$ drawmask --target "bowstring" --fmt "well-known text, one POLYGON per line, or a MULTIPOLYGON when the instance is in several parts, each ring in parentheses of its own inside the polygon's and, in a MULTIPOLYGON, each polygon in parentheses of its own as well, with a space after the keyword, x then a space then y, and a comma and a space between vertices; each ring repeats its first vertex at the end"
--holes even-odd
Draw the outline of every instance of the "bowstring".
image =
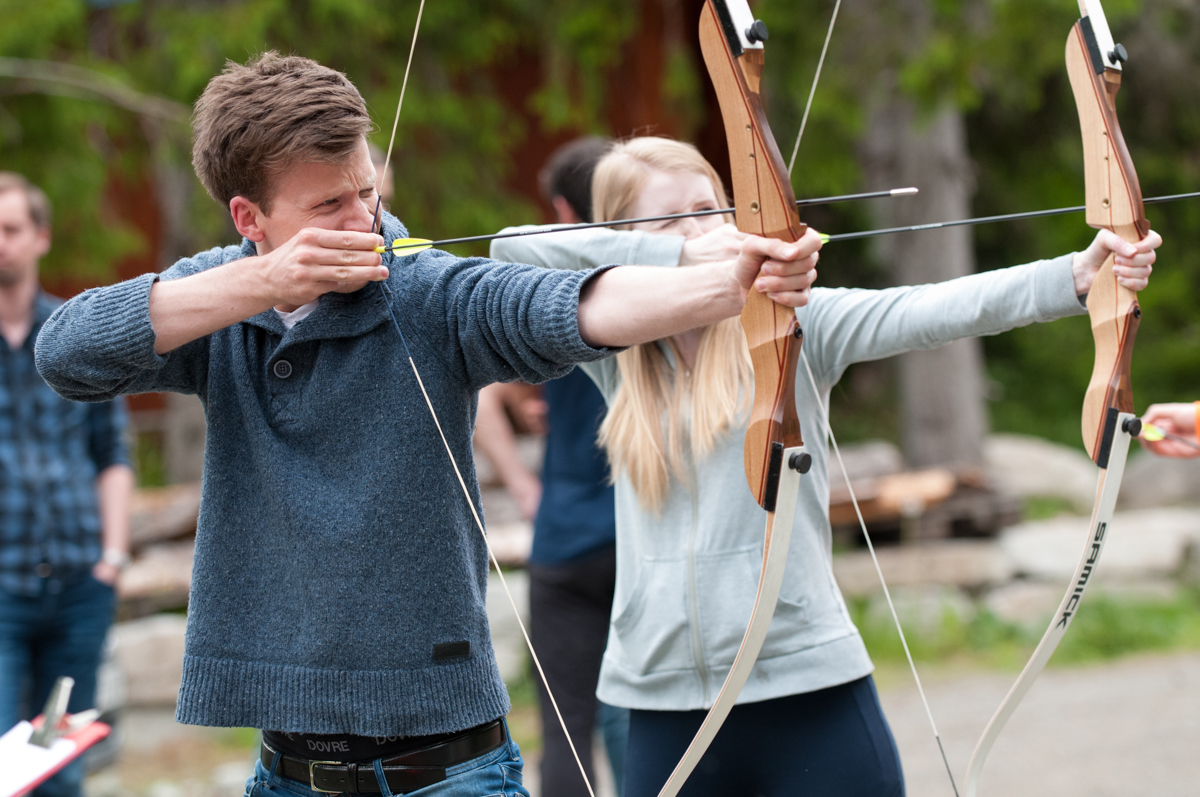
MULTIPOLYGON (((393 295, 383 282, 378 282, 386 305, 417 383, 448 457, 494 568, 522 635, 524 641, 573 756, 590 797, 595 797, 595 791, 551 689, 546 675, 495 552, 489 540, 483 523, 419 372, 393 308, 393 295)), ((396 113, 391 133, 382 177, 386 175, 392 153, 404 97, 417 41, 425 0, 421 0, 419 7, 396 113)), ((379 196, 372 228, 382 234, 381 203, 383 199, 379 196)))
POLYGON ((814 78, 806 104, 800 127, 788 166, 788 175, 791 176, 797 156, 800 143, 803 136, 823 67, 840 6, 842 0, 836 0, 814 78))
MULTIPOLYGON (((425 0, 421 0, 419 7, 410 48, 402 81, 402 85, 392 130, 390 136, 382 173, 377 176, 379 180, 385 179, 389 168, 400 117, 416 46, 425 4, 425 0)), ((381 192, 378 198, 372 225, 372 232, 378 231, 382 235, 381 211, 382 197, 381 192)))
MULTIPOLYGON (((957 785, 916 666, 866 524, 839 447, 832 429, 828 410, 823 400, 805 351, 801 346, 801 358, 819 410, 824 429, 835 455, 849 494, 864 539, 880 583, 903 648, 955 796, 959 797, 957 785)), ((809 116, 842 0, 836 0, 796 140, 788 167, 788 174, 790 178, 809 116)))
POLYGON ((824 428, 839 465, 840 470, 847 487, 853 507, 896 628, 923 705, 956 797, 959 793, 944 747, 896 609, 880 565, 872 539, 868 531, 845 464, 830 423, 829 416, 807 357, 802 348, 801 357, 819 409, 824 428))

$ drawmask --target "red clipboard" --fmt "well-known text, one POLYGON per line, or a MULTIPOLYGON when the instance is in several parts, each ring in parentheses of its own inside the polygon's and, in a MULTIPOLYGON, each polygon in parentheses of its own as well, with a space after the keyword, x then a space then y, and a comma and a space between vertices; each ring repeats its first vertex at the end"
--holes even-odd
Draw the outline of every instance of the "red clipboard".
POLYGON ((111 734, 111 727, 101 722, 92 722, 55 739, 48 749, 28 743, 35 728, 42 723, 40 716, 32 723, 22 721, 0 737, 0 797, 19 797, 28 793, 48 779, 95 744, 111 734))

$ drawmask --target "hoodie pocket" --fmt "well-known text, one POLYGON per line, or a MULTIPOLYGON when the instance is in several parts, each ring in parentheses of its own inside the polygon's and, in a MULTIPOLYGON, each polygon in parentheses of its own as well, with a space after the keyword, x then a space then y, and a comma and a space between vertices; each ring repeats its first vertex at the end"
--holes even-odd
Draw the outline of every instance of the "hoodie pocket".
POLYGON ((612 628, 621 647, 621 660, 627 669, 642 675, 659 672, 692 669, 695 665, 690 638, 686 597, 686 561, 682 559, 657 560, 649 559, 640 561, 637 582, 627 603, 615 617, 612 628))
POLYGON ((762 552, 758 545, 741 549, 698 556, 696 561, 699 619, 706 660, 709 664, 719 668, 731 665, 741 644, 754 606, 761 569, 762 552))
MULTIPOLYGON (((730 667, 744 638, 755 603, 762 565, 761 547, 752 547, 698 558, 697 567, 701 629, 707 663, 718 668, 730 667)), ((763 659, 792 652, 808 646, 807 633, 809 618, 807 598, 791 599, 781 594, 774 607, 769 633, 758 659, 763 659)))

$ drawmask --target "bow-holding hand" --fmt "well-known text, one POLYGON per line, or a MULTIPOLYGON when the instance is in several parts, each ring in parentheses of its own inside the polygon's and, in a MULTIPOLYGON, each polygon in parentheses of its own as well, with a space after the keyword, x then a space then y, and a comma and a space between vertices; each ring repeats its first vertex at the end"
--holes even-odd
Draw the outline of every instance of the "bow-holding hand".
POLYGON ((817 277, 816 267, 822 242, 817 232, 810 228, 794 243, 748 235, 744 242, 737 260, 733 262, 733 277, 739 283, 743 304, 752 289, 767 295, 777 303, 790 307, 801 307, 808 303, 811 288, 817 277))
POLYGON ((579 332, 585 343, 594 347, 624 347, 662 339, 739 315, 751 290, 758 290, 786 307, 799 307, 807 304, 816 275, 815 267, 822 244, 818 234, 810 229, 795 243, 755 236, 747 236, 736 259, 676 268, 625 266, 608 270, 584 286, 579 305, 579 332))
POLYGON ((1135 244, 1126 241, 1110 230, 1101 229, 1087 249, 1074 255, 1072 266, 1076 294, 1082 296, 1089 292, 1097 274, 1111 252, 1115 255, 1113 273, 1119 283, 1130 290, 1139 291, 1147 287, 1153 264, 1156 260, 1156 250, 1162 243, 1162 238, 1152 231, 1135 244))

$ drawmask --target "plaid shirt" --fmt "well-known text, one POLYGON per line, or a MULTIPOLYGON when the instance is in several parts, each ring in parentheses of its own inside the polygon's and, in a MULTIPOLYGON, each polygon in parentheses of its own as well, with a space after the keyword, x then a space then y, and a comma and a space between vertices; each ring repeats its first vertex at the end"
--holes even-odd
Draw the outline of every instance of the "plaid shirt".
POLYGON ((122 401, 87 404, 64 400, 43 381, 34 365, 34 343, 42 326, 60 302, 40 291, 35 300, 33 328, 24 343, 14 351, 0 337, 0 587, 15 594, 40 595, 43 578, 86 571, 101 558, 102 538, 95 483, 98 474, 111 465, 129 463, 124 440, 126 412, 122 401))

